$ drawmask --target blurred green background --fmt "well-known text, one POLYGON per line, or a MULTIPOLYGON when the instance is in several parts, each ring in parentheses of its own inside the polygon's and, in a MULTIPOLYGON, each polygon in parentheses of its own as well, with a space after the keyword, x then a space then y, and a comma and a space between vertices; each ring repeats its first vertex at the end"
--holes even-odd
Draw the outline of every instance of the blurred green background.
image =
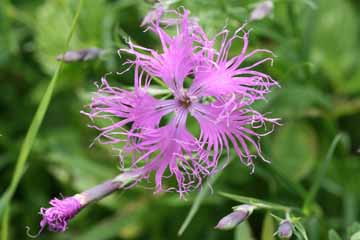
MULTIPOLYGON (((335 229, 346 240, 358 228, 360 193, 360 157, 360 0, 276 0, 272 14, 263 20, 250 22, 246 28, 251 29, 250 48, 264 48, 272 50, 277 55, 273 66, 264 65, 261 70, 268 71, 283 87, 274 89, 268 101, 255 107, 262 112, 271 112, 272 116, 282 118, 283 126, 277 128, 273 134, 263 138, 262 146, 266 157, 272 161, 271 165, 257 160, 254 176, 236 159, 226 168, 213 186, 213 192, 204 198, 199 210, 182 236, 177 238, 177 232, 189 211, 198 192, 189 193, 186 200, 180 200, 177 193, 167 193, 156 195, 142 184, 132 189, 120 192, 82 211, 71 223, 68 232, 60 234, 44 232, 40 239, 112 240, 119 239, 212 239, 261 239, 266 240, 277 239, 270 234, 276 230, 276 223, 263 211, 255 212, 247 222, 239 226, 235 231, 221 232, 213 228, 220 218, 231 212, 231 207, 238 204, 221 196, 217 192, 224 191, 293 206, 301 206, 335 135, 342 132, 344 136, 334 155, 326 175, 322 180, 317 198, 316 212, 303 220, 310 240, 328 239, 328 230, 335 229)), ((138 27, 154 1, 128 0, 85 0, 76 30, 70 44, 70 49, 93 47, 105 49, 107 53, 96 61, 67 64, 60 74, 54 95, 27 163, 25 172, 15 195, 11 202, 11 215, 9 226, 9 239, 27 239, 24 226, 30 226, 33 232, 38 229, 39 216, 38 211, 41 206, 46 207, 50 198, 74 194, 118 174, 118 161, 111 148, 97 144, 88 148, 98 133, 93 129, 86 128, 90 121, 80 113, 90 101, 91 93, 96 90, 95 84, 105 73, 119 71, 125 58, 119 58, 116 51, 119 47, 126 47, 124 39, 129 38, 142 45, 159 49, 159 43, 153 35, 138 27)), ((0 7, 0 194, 4 192, 10 183, 21 144, 37 107, 57 66, 56 56, 61 53, 78 3, 74 0, 1 0, 0 7)), ((234 30, 247 20, 258 1, 248 0, 175 0, 172 7, 185 6, 198 19, 211 36, 226 26, 234 30)), ((131 86, 131 75, 127 74, 110 80, 112 85, 131 86)), ((237 54, 241 48, 241 41, 231 49, 231 54, 237 54)))

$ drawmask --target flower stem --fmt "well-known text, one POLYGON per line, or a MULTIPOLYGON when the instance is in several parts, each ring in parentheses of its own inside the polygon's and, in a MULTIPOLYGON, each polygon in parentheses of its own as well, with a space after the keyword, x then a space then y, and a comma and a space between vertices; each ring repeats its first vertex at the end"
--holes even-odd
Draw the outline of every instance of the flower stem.
POLYGON ((61 199, 54 198, 48 203, 52 206, 48 208, 41 208, 40 213, 43 217, 40 223, 40 230, 35 234, 30 234, 30 228, 26 226, 28 237, 35 238, 39 236, 47 225, 48 231, 58 232, 62 232, 66 231, 68 227, 69 221, 77 215, 80 211, 88 205, 92 203, 102 199, 116 191, 121 188, 134 181, 138 175, 129 173, 122 173, 114 178, 106 181, 81 193, 61 199))
POLYGON ((82 207, 84 207, 89 204, 93 202, 97 201, 107 196, 121 188, 122 184, 121 182, 116 182, 113 180, 108 180, 92 188, 74 196, 80 203, 82 207))

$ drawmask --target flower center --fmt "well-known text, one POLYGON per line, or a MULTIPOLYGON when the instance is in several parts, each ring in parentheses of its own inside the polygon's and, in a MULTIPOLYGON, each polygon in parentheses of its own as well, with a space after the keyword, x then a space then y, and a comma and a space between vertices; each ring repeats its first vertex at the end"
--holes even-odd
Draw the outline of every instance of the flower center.
POLYGON ((196 97, 194 96, 189 96, 185 90, 180 97, 178 99, 180 106, 184 107, 182 108, 186 108, 190 107, 191 104, 195 101, 196 101, 196 97))
POLYGON ((191 104, 191 100, 190 97, 187 96, 183 97, 183 98, 179 100, 182 107, 183 106, 184 108, 188 108, 191 104))

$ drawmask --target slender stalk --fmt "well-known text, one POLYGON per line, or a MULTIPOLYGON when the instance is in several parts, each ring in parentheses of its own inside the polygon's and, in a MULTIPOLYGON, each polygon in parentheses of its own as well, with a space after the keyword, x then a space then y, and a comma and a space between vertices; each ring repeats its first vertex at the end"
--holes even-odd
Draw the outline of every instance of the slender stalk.
POLYGON ((1 234, 1 236, 0 234, 2 240, 6 240, 9 239, 9 221, 10 211, 10 207, 7 207, 5 210, 3 220, 2 218, 1 234))
POLYGON ((90 204, 97 201, 102 199, 111 194, 124 187, 131 182, 135 181, 137 175, 126 173, 124 173, 119 175, 112 179, 106 181, 78 194, 60 199, 56 198, 51 199, 49 203, 50 203, 51 207, 47 208, 41 208, 40 213, 42 215, 42 219, 40 222, 40 228, 36 234, 30 233, 30 227, 26 227, 27 232, 27 236, 31 238, 37 238, 43 231, 47 227, 49 231, 58 232, 63 232, 67 230, 69 222, 72 219, 84 208, 90 204))
MULTIPOLYGON (((201 188, 201 190, 197 195, 188 214, 186 218, 182 224, 178 232, 178 236, 181 236, 185 231, 198 211, 202 203, 205 198, 209 193, 211 189, 210 188, 217 180, 220 176, 222 172, 223 171, 218 171, 216 174, 208 178, 205 185, 201 188)), ((225 167, 231 160, 229 162, 225 161, 218 167, 219 170, 225 167)))
POLYGON ((104 198, 109 195, 121 188, 122 184, 121 182, 117 182, 113 180, 108 180, 94 187, 74 196, 80 203, 82 207, 84 207, 93 202, 95 202, 99 200, 104 198))
MULTIPOLYGON (((25 170, 25 164, 27 160, 32 147, 38 133, 43 120, 47 110, 55 88, 55 86, 62 68, 62 62, 60 62, 54 75, 50 82, 34 116, 24 140, 20 150, 19 156, 17 160, 14 173, 9 186, 6 191, 2 196, 0 203, 0 216, 2 216, 12 198, 19 184, 23 174, 25 170)), ((82 6, 83 0, 80 0, 77 9, 76 13, 73 19, 71 27, 66 40, 65 49, 67 49, 75 29, 80 13, 82 6)), ((4 214, 3 223, 7 218, 4 214)))

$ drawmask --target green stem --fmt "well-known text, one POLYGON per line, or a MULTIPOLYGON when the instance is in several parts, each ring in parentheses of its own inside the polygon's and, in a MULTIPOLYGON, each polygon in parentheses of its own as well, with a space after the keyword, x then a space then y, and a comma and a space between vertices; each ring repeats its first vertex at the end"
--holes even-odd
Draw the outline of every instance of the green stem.
POLYGON ((2 240, 6 240, 9 239, 9 221, 10 211, 10 207, 7 207, 5 210, 3 220, 2 218, 1 229, 1 238, 2 240))
MULTIPOLYGON (((48 108, 51 99, 54 91, 55 86, 62 68, 62 62, 60 62, 53 76, 39 105, 31 123, 22 145, 20 151, 16 164, 15 169, 10 185, 5 192, 2 197, 0 201, 0 217, 4 210, 8 205, 12 198, 18 186, 25 169, 25 164, 27 160, 32 147, 38 133, 43 120, 48 108)), ((75 16, 74 16, 70 30, 68 34, 64 50, 68 49, 70 41, 75 30, 76 25, 82 8, 83 0, 80 0, 77 9, 75 16)))
MULTIPOLYGON (((260 209, 266 209, 284 211, 285 213, 290 212, 296 212, 300 214, 302 214, 301 209, 300 209, 296 207, 288 206, 271 202, 264 201, 259 199, 248 197, 221 192, 219 194, 225 197, 244 204, 249 204, 254 206, 260 209)), ((238 206, 236 206, 232 208, 236 208, 238 206)))
MULTIPOLYGON (((201 190, 197 195, 187 216, 180 228, 178 232, 178 236, 181 236, 187 228, 188 226, 199 209, 204 199, 208 194, 210 189, 209 189, 215 182, 220 176, 222 172, 223 171, 218 171, 216 174, 208 178, 208 179, 204 185, 201 190)), ((225 161, 217 168, 220 169, 226 167, 224 166, 230 162, 225 161)))

